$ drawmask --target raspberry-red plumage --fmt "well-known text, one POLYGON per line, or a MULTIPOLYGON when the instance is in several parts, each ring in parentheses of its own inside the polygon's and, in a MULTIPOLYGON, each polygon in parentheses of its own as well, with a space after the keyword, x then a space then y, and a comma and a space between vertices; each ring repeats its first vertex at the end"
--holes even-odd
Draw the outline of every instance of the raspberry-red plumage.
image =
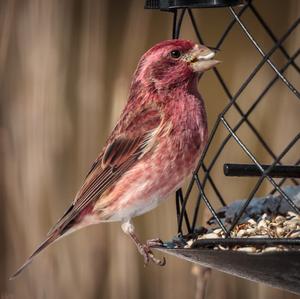
MULTIPOLYGON (((194 42, 183 40, 172 40, 159 43, 146 52, 142 57, 134 74, 130 90, 129 98, 117 124, 87 176, 72 205, 51 231, 48 238, 34 253, 29 259, 25 266, 30 262, 33 257, 49 244, 65 234, 88 225, 106 221, 125 221, 144 213, 155 207, 172 192, 179 188, 187 176, 191 173, 207 139, 207 120, 203 101, 197 90, 198 75, 184 59, 175 59, 170 56, 171 51, 176 50, 183 54, 190 53, 195 47, 194 42)), ((21 266, 17 274, 24 268, 21 266)))

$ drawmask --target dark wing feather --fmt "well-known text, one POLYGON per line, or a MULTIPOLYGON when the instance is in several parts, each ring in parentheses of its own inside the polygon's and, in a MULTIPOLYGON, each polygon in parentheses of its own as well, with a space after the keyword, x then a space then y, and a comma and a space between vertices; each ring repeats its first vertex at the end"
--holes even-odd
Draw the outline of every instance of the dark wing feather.
POLYGON ((99 161, 101 161, 103 156, 103 152, 101 152, 99 156, 97 158, 93 163, 89 171, 86 176, 86 179, 90 174, 90 173, 94 171, 95 168, 99 165, 99 161))
POLYGON ((116 139, 110 144, 108 146, 103 156, 102 163, 103 168, 110 166, 115 168, 117 167, 126 161, 132 155, 136 152, 137 152, 138 148, 142 146, 143 143, 146 143, 147 139, 146 137, 147 133, 143 135, 145 136, 140 136, 130 139, 124 138, 126 137, 121 137, 116 139))
POLYGON ((83 185, 77 194, 75 199, 72 205, 58 222, 51 230, 49 234, 58 229, 62 234, 68 225, 73 220, 93 201, 101 196, 105 191, 119 180, 123 174, 133 166, 145 151, 145 148, 154 137, 152 132, 158 128, 161 122, 161 113, 156 109, 153 108, 143 109, 143 110, 127 121, 127 125, 121 129, 117 126, 118 132, 113 132, 114 137, 109 139, 108 143, 104 150, 102 151, 89 172, 83 185))

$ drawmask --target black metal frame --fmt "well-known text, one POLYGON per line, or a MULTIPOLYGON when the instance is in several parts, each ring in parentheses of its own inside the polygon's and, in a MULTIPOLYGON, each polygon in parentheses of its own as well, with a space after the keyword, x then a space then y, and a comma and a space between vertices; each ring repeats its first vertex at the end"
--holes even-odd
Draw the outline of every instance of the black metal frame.
POLYGON ((182 8, 207 8, 226 7, 230 5, 232 6, 237 5, 243 4, 245 2, 242 0, 146 0, 145 4, 145 8, 148 9, 157 9, 170 11, 170 10, 182 8))
MULTIPOLYGON (((300 211, 281 187, 288 177, 295 177, 290 180, 295 184, 299 184, 295 178, 299 176, 299 169, 300 159, 292 165, 286 166, 282 164, 281 159, 299 142, 300 136, 300 132, 291 140, 280 154, 276 155, 249 119, 249 117, 271 88, 278 80, 282 81, 290 91, 294 94, 296 99, 300 100, 300 93, 284 75, 288 67, 291 66, 300 74, 300 68, 295 61, 300 53, 300 48, 293 55, 289 55, 283 44, 293 31, 299 26, 300 18, 296 19, 281 38, 278 39, 254 5, 252 1, 247 1, 241 8, 237 9, 232 7, 230 1, 227 1, 228 5, 227 10, 232 17, 232 21, 228 25, 216 44, 215 48, 219 50, 235 24, 237 24, 248 39, 262 57, 261 60, 243 83, 235 94, 231 93, 223 77, 215 67, 213 70, 226 95, 227 95, 229 102, 219 115, 212 130, 207 144, 203 152, 190 182, 184 195, 181 189, 176 192, 176 207, 178 223, 178 234, 183 235, 191 235, 195 230, 197 222, 201 201, 203 201, 224 232, 228 239, 231 239, 230 233, 235 227, 264 180, 268 180, 273 186, 272 194, 278 192, 289 204, 295 212, 300 213, 300 211), (226 204, 221 192, 216 185, 212 176, 211 171, 221 154, 224 147, 232 137, 252 162, 251 167, 259 178, 250 193, 245 203, 229 229, 226 229, 207 196, 205 190, 208 183, 209 183, 216 197, 224 207, 226 204), (262 67, 266 63, 272 68, 275 74, 272 80, 268 83, 260 94, 253 102, 250 108, 245 113, 241 108, 238 102, 239 97, 262 67), (262 165, 257 159, 247 146, 238 136, 236 133, 244 122, 254 134, 261 145, 268 153, 274 162, 270 165, 262 165), (245 11, 250 11, 275 44, 266 54, 262 49, 241 18, 245 11), (217 131, 221 125, 229 132, 216 152, 209 165, 205 165, 204 161, 214 139, 217 131), (186 207, 190 197, 194 185, 196 185, 199 193, 192 216, 187 213, 186 207), (270 59, 272 55, 278 48, 287 60, 285 66, 279 69, 275 65, 270 59), (226 114, 232 109, 236 109, 240 116, 239 122, 232 128, 226 118, 226 114), (201 182, 199 178, 199 172, 201 169, 205 174, 201 182), (282 177, 279 183, 274 182, 273 177, 282 177), (279 167, 285 171, 285 175, 278 174, 279 167), (183 224, 185 223, 186 229, 186 233, 184 233, 183 224)), ((192 8, 197 7, 203 7, 201 3, 206 2, 215 2, 199 0, 199 6, 195 6, 183 5, 184 1, 181 1, 181 6, 176 7, 171 5, 167 8, 163 7, 173 13, 173 25, 172 38, 179 38, 183 18, 188 15, 198 40, 201 44, 205 44, 197 25, 192 8)), ((234 165, 244 177, 250 174, 246 169, 242 169, 241 165, 234 165)), ((260 238, 260 242, 267 242, 260 238)), ((161 0, 155 3, 166 2, 161 0)), ((208 243, 211 241, 207 240, 203 243, 208 243)))

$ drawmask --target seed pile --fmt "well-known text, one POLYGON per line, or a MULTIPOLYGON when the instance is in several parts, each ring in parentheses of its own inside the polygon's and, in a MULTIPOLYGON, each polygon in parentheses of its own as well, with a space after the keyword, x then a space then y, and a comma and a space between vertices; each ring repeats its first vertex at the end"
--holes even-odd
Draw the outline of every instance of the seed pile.
MULTIPOLYGON (((270 217, 266 214, 263 214, 259 220, 250 219, 246 222, 237 225, 231 233, 231 238, 300 238, 300 216, 293 212, 288 212, 286 216, 279 215, 275 217, 270 217)), ((272 251, 284 251, 288 249, 282 245, 274 246, 260 246, 260 247, 236 245, 230 248, 227 246, 217 245, 214 249, 228 250, 228 249, 251 253, 267 252, 272 251)), ((210 239, 225 238, 225 234, 221 228, 218 228, 198 236, 196 240, 206 239, 210 239)), ((193 244, 195 240, 189 240, 184 248, 189 248, 193 244)))

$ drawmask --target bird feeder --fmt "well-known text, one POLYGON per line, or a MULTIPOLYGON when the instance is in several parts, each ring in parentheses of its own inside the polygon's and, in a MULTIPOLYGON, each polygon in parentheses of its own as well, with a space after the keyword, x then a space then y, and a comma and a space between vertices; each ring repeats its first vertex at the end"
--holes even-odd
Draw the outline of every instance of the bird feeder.
MULTIPOLYGON (((284 140, 284 146, 274 151, 270 141, 270 135, 274 135, 276 128, 271 124, 269 130, 260 131, 257 116, 265 105, 277 105, 278 101, 277 97, 268 98, 269 91, 277 84, 284 85, 290 96, 282 100, 287 104, 294 104, 300 110, 300 92, 287 74, 291 70, 299 79, 300 69, 296 61, 300 52, 299 47, 290 54, 285 42, 292 37, 299 25, 300 17, 285 26, 285 30, 279 39, 274 33, 269 21, 265 20, 257 5, 259 1, 221 0, 148 0, 145 4, 146 9, 159 9, 173 14, 173 25, 172 38, 179 38, 183 18, 188 18, 198 40, 202 44, 206 44, 199 27, 202 19, 195 18, 195 10, 218 8, 225 14, 229 14, 231 19, 225 27, 220 35, 215 37, 215 44, 212 48, 222 50, 233 30, 237 29, 245 46, 257 52, 258 61, 254 67, 247 70, 247 75, 240 83, 236 91, 231 91, 225 76, 215 67, 213 71, 224 93, 227 103, 220 107, 219 114, 210 132, 209 139, 186 190, 176 190, 176 214, 178 222, 178 236, 158 249, 187 260, 220 270, 237 276, 264 283, 300 294, 300 247, 299 228, 300 189, 299 185, 300 169, 299 148, 300 131, 299 112, 298 119, 293 120, 298 126, 293 133, 275 137, 284 140), (254 31, 245 17, 251 15, 253 25, 258 26, 268 37, 272 44, 269 50, 264 50, 254 31), (236 184, 245 184, 243 197, 235 197, 236 184), (203 226, 203 210, 206 206, 212 217, 203 226), (273 58, 275 51, 285 62, 279 67, 273 58), (269 192, 258 198, 257 194, 261 187, 269 192), (243 95, 248 89, 246 106, 241 104, 243 95), (262 78, 262 68, 268 68, 268 78, 262 78), (246 128, 249 138, 245 138, 243 132, 246 128), (253 147, 254 143, 259 145, 259 150, 253 147), (230 117, 234 114, 235 123, 230 117), (255 92, 249 94, 249 88, 255 92), (260 155, 259 151, 263 151, 265 155, 260 155), (288 157, 288 166, 284 163, 288 157)), ((236 56, 244 54, 237 50, 236 56)))

